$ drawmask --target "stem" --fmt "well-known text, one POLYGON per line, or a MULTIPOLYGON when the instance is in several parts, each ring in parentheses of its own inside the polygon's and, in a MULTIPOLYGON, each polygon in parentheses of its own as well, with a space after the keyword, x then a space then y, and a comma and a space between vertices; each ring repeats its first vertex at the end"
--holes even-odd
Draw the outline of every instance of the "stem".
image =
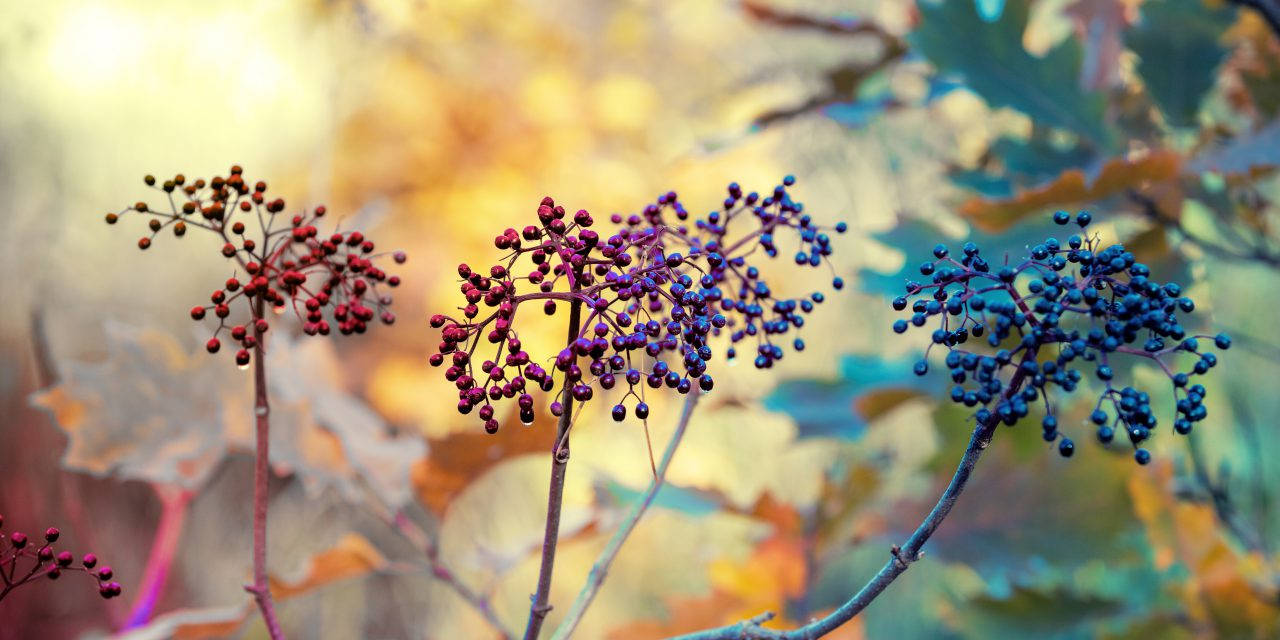
MULTIPOLYGON (((566 470, 569 456, 568 432, 571 424, 573 404, 571 385, 567 379, 564 386, 564 410, 559 418, 556 435, 552 447, 552 464, 546 521, 537 589, 533 596, 528 623, 524 635, 524 640, 536 640, 546 616, 551 609, 549 598, 554 561, 557 546, 566 470)), ((579 336, 582 302, 576 297, 571 302, 567 342, 571 343, 579 336)))
MULTIPOLYGON (((892 545, 890 552, 892 557, 880 571, 843 605, 825 617, 793 630, 775 630, 763 628, 761 624, 773 618, 773 614, 768 612, 736 624, 679 636, 671 640, 811 640, 830 633, 861 612, 913 563, 923 557, 922 548, 950 512, 969 480, 979 458, 989 445, 1000 422, 997 414, 993 412, 987 421, 976 425, 959 464, 948 486, 928 515, 903 545, 892 545)), ((1020 390, 1025 375, 1019 365, 1002 397, 1005 402, 1020 390)), ((1037 349, 1030 349, 1023 354, 1022 362, 1035 361, 1037 349)))
POLYGON ((142 627, 149 621, 166 584, 168 574, 176 553, 188 506, 194 494, 190 491, 176 487, 152 484, 162 504, 161 516, 156 528, 138 593, 125 626, 126 630, 142 627))
POLYGON ((634 504, 628 515, 605 548, 598 557, 589 574, 585 585, 571 606, 565 618, 553 633, 552 640, 564 640, 570 637, 603 584, 611 564, 664 483, 665 476, 699 399, 700 391, 693 389, 687 395, 682 413, 648 488, 640 500, 634 504))
POLYGON ((491 606, 487 597, 479 592, 469 587, 456 576, 444 563, 440 557, 437 542, 413 521, 403 514, 392 515, 392 524, 404 537, 423 550, 428 559, 433 577, 445 583, 460 597, 478 611, 494 629, 502 640, 510 640, 514 635, 506 627, 491 606))
MULTIPOLYGON (((254 366, 256 436, 253 506, 253 584, 244 588, 253 595, 261 612, 271 640, 280 640, 284 638, 276 615, 268 581, 266 557, 267 551, 267 523, 269 478, 270 474, 269 455, 269 403, 265 365, 265 332, 258 329, 255 321, 254 332, 256 339, 253 356, 254 366)), ((265 301, 260 297, 254 304, 254 320, 262 318, 265 311, 265 301)))

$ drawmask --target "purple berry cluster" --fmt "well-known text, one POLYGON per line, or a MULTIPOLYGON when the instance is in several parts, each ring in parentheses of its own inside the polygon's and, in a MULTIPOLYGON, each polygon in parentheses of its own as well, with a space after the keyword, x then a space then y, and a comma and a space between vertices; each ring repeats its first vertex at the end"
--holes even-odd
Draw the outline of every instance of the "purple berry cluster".
MULTIPOLYGON (((928 281, 906 283, 906 294, 891 301, 895 310, 911 309, 913 316, 893 322, 896 334, 934 322, 931 345, 947 349, 945 363, 954 384, 949 398, 968 407, 978 407, 975 418, 983 424, 995 421, 1010 425, 1027 416, 1032 402, 1044 399, 1043 437, 1048 442, 1056 441, 1061 456, 1072 456, 1075 443, 1059 433, 1059 422, 1048 395, 1052 386, 1070 394, 1089 376, 1099 381, 1102 389, 1090 418, 1102 443, 1110 443, 1121 429, 1129 437, 1137 463, 1148 464, 1151 453, 1142 446, 1159 424, 1147 392, 1117 383, 1117 367, 1126 359, 1139 358, 1154 362, 1168 377, 1175 393, 1173 430, 1185 435, 1207 415, 1204 386, 1191 381, 1217 365, 1217 355, 1205 349, 1204 340, 1221 351, 1231 347, 1228 335, 1189 335, 1180 318, 1196 308, 1178 284, 1151 280, 1150 269, 1120 244, 1103 247, 1098 237, 1085 233, 1092 217, 1083 211, 1074 218, 1082 231, 1063 242, 1053 236, 1029 248, 1027 256, 993 268, 974 243, 966 243, 957 257, 941 243, 933 249, 933 259, 920 265, 919 271, 928 281), (1174 372, 1170 362, 1178 357, 1191 362, 1188 372, 1174 372), (984 339, 989 349, 969 347, 970 339, 984 339)), ((1073 217, 1061 210, 1052 217, 1058 225, 1068 225, 1073 217)), ((925 375, 930 367, 926 358, 914 366, 916 375, 925 375)))
MULTIPOLYGON (((825 299, 820 291, 801 298, 778 297, 751 259, 760 254, 775 258, 782 244, 796 245, 795 263, 812 268, 827 267, 832 250, 830 232, 845 232, 845 222, 829 228, 818 225, 787 190, 796 181, 789 175, 768 194, 744 193, 737 183, 730 184, 722 208, 692 219, 674 191, 663 194, 637 214, 611 216, 611 231, 597 231, 594 216, 582 209, 571 215, 547 196, 537 208, 537 222, 518 231, 510 227, 494 239, 494 246, 506 254, 485 271, 459 264, 460 290, 466 301, 457 317, 442 313, 431 317, 431 326, 441 330, 442 340, 430 364, 445 367, 445 378, 457 385, 460 413, 476 412, 490 434, 498 429, 494 403, 515 398, 523 424, 534 422, 534 391, 550 392, 563 385, 549 406, 553 415, 561 416, 569 399, 582 402, 624 383, 627 391, 611 410, 615 421, 626 419, 628 399, 634 399, 634 415, 642 420, 649 415, 644 389, 669 388, 686 395, 694 386, 709 392, 715 382, 707 370, 714 354, 712 338, 727 334, 731 344, 724 356, 733 359, 742 341, 755 342, 754 366, 766 369, 785 355, 780 341, 804 327, 806 315, 825 299), (539 304, 547 316, 568 305, 570 331, 563 349, 551 359, 537 360, 524 350, 513 322, 523 303, 539 304), (479 354, 482 348, 492 349, 492 356, 479 354)), ((805 348, 802 338, 789 339, 796 351, 805 348)), ((832 276, 833 288, 843 288, 842 278, 832 276)))
POLYGON ((84 554, 78 563, 71 552, 55 550, 54 545, 60 537, 59 530, 51 526, 43 533, 43 542, 37 542, 24 533, 15 530, 7 535, 3 533, 4 517, 0 514, 0 577, 4 584, 0 589, 0 600, 18 588, 41 579, 57 580, 66 572, 82 572, 94 579, 101 597, 108 599, 121 595, 121 584, 112 580, 114 571, 108 566, 98 566, 98 558, 92 553, 84 554))
MULTIPOLYGON (((236 164, 226 177, 188 180, 182 173, 158 184, 155 176, 145 176, 144 183, 163 194, 167 205, 157 209, 142 200, 119 212, 106 213, 105 221, 112 225, 128 214, 148 217, 149 234, 138 240, 138 248, 147 250, 156 236, 166 229, 181 239, 191 227, 211 232, 222 241, 221 252, 243 276, 229 278, 209 295, 209 302, 190 309, 191 319, 202 322, 210 312, 219 322, 205 348, 211 353, 220 351, 224 330, 239 346, 235 353, 236 364, 246 367, 270 324, 265 309, 280 313, 292 308, 307 335, 328 335, 334 325, 341 334, 363 333, 370 323, 392 324, 396 318, 389 309, 392 299, 386 289, 396 287, 401 279, 382 270, 375 262, 386 254, 376 253, 374 243, 357 230, 320 235, 317 225, 327 212, 324 206, 284 218, 285 200, 266 196, 267 184, 262 181, 251 183, 236 164), (251 321, 240 325, 228 320, 236 303, 244 303, 251 321)), ((404 252, 396 251, 390 255, 397 265, 406 261, 404 252)))

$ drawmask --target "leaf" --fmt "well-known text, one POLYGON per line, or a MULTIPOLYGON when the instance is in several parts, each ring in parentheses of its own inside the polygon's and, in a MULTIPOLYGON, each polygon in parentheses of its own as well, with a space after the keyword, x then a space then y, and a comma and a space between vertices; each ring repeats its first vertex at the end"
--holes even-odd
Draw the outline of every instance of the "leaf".
POLYGON ((907 401, 940 388, 935 380, 911 375, 911 361, 906 359, 885 359, 872 356, 850 355, 841 360, 841 378, 836 381, 804 379, 783 381, 765 400, 764 405, 771 410, 785 412, 796 421, 800 438, 829 437, 857 439, 869 422, 907 401))
MULTIPOLYGON (((1179 176, 1182 165, 1182 157, 1173 151, 1157 151, 1133 160, 1114 158, 1103 164, 1096 178, 1090 181, 1082 170, 1073 169, 1064 172, 1053 181, 1038 188, 1022 191, 1012 198, 1000 200, 971 199, 960 207, 960 214, 982 230, 994 233, 1004 231, 1028 216, 1059 208, 1067 208, 1094 202, 1130 189, 1144 190, 1155 184, 1174 180, 1179 176)), ((1180 205, 1164 204, 1162 211, 1180 211, 1180 205)), ((1168 201, 1181 202, 1180 193, 1169 194, 1168 201)))
POLYGON ((32 394, 32 403, 49 411, 69 440, 61 463, 67 469, 93 475, 179 485, 190 490, 200 487, 227 453, 227 408, 222 399, 247 390, 240 380, 226 374, 226 362, 212 363, 205 353, 186 354, 172 337, 158 331, 141 330, 116 323, 106 324, 107 359, 98 363, 75 361, 65 363, 63 380, 52 388, 32 394))
POLYGON ((1022 45, 1022 35, 1028 20, 1029 4, 1028 0, 1010 0, 997 21, 985 22, 969 3, 962 2, 922 3, 917 6, 923 21, 907 38, 912 45, 942 73, 962 75, 966 85, 993 107, 1011 107, 1025 113, 1037 122, 1071 131, 1103 147, 1110 145, 1111 135, 1104 125, 1104 98, 1100 93, 1081 91, 1078 80, 1083 55, 1080 45, 1070 38, 1040 58, 1032 57, 1022 45), (956 43, 956 34, 964 34, 963 44, 956 43))
POLYGON ((273 595, 280 599, 286 599, 320 587, 332 582, 351 578, 377 571, 386 565, 386 560, 366 538, 356 534, 347 534, 340 539, 335 546, 313 557, 306 574, 297 579, 287 580, 272 576, 270 582, 273 595))
MULTIPOLYGON (((185 353, 174 339, 163 333, 112 323, 107 325, 107 359, 100 363, 66 362, 64 380, 52 388, 33 395, 32 402, 51 411, 57 424, 69 437, 63 465, 76 471, 199 489, 229 452, 253 450, 253 399, 252 376, 202 352, 185 353)), ((268 383, 272 406, 272 464, 279 473, 296 473, 314 493, 330 487, 338 489, 348 500, 358 503, 370 494, 388 508, 397 508, 411 500, 410 467, 425 454, 425 446, 417 437, 392 435, 379 416, 341 387, 341 370, 330 340, 293 341, 282 333, 271 336, 267 352, 268 383)))
POLYGON ((1253 132, 1242 133, 1234 138, 1227 144, 1205 150, 1192 157, 1187 164, 1188 170, 1196 172, 1214 171, 1229 176, 1238 176, 1249 177, 1270 172, 1280 166, 1280 154, 1276 153, 1280 146, 1280 120, 1253 132))
POLYGON ((1140 21, 1125 35, 1126 44, 1137 54, 1139 61, 1136 69, 1151 96, 1169 122, 1177 126, 1194 126, 1201 102, 1216 80, 1216 71, 1228 52, 1221 42, 1225 31, 1235 20, 1235 9, 1210 9, 1202 0, 1150 0, 1142 4, 1140 21))
MULTIPOLYGON (((292 580, 285 580, 273 575, 269 577, 272 593, 277 602, 283 602, 336 582, 369 574, 386 567, 386 561, 367 539, 356 534, 347 534, 332 547, 313 557, 304 575, 292 580)), ((120 640, 152 640, 169 639, 197 640, 235 636, 249 618, 257 616, 257 610, 250 601, 242 605, 225 607, 177 610, 156 617, 143 627, 120 635, 120 640)))
POLYGON ((282 420, 273 405, 273 463, 299 469, 304 480, 314 487, 335 486, 353 501, 362 500, 368 491, 383 505, 396 509, 408 503, 413 495, 410 480, 411 469, 426 453, 426 445, 413 434, 394 434, 380 416, 361 400, 351 395, 344 387, 342 366, 330 340, 295 339, 279 334, 267 346, 268 381, 273 404, 282 404, 286 411, 282 420))

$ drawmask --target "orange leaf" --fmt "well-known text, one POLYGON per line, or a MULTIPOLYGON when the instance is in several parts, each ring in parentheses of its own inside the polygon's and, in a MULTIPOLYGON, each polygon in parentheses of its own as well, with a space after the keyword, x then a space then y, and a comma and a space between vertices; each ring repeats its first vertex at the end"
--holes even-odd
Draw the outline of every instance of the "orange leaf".
POLYGON ((320 553, 312 559, 310 569, 301 580, 291 583, 287 583, 274 577, 270 579, 272 593, 279 599, 286 599, 333 582, 362 575, 376 570, 385 565, 385 559, 372 545, 367 539, 356 534, 347 534, 334 547, 320 553))
POLYGON ((1155 184, 1173 180, 1180 175, 1182 156, 1172 151, 1156 151, 1133 161, 1115 157, 1104 164, 1096 179, 1090 185, 1083 170, 1074 169, 1063 172, 1053 181, 1040 187, 1023 191, 1011 198, 998 200, 972 199, 961 206, 960 213, 977 227, 988 232, 1002 232, 1029 215, 1053 208, 1060 208, 1092 202, 1131 189, 1145 190, 1155 184))

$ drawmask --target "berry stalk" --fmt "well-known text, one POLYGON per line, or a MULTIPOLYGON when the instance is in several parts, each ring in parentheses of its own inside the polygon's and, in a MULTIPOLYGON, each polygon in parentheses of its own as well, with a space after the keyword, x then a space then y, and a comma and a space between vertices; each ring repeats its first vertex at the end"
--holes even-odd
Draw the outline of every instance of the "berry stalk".
POLYGON ((565 640, 571 636, 606 579, 609 568, 623 545, 653 501, 664 483, 667 472, 692 416, 701 393, 695 390, 686 396, 681 416, 659 463, 654 472, 654 477, 644 495, 634 505, 626 518, 593 565, 583 589, 572 604, 565 618, 553 633, 552 640, 565 640))
MULTIPOLYGON (((253 504, 253 584, 245 587, 253 596, 262 615, 271 640, 282 640, 284 636, 279 625, 270 591, 267 573, 267 533, 268 495, 270 471, 269 460, 269 400, 265 367, 264 346, 265 332, 261 324, 255 322, 254 369, 256 434, 253 504)), ((259 297, 253 306, 255 318, 262 318, 265 311, 265 300, 259 297)))
MULTIPOLYGON (((569 432, 571 425, 574 401, 570 381, 566 378, 564 394, 564 409, 559 418, 551 453, 552 463, 546 521, 537 589, 532 599, 530 615, 524 635, 524 640, 536 640, 546 616, 551 609, 549 598, 555 556, 558 544, 558 536, 565 480, 569 458, 569 432)), ((568 325, 568 339, 571 343, 579 336, 581 320, 581 302, 576 296, 570 304, 570 313, 568 325)), ((570 280, 571 285, 576 293, 576 281, 570 280)))

